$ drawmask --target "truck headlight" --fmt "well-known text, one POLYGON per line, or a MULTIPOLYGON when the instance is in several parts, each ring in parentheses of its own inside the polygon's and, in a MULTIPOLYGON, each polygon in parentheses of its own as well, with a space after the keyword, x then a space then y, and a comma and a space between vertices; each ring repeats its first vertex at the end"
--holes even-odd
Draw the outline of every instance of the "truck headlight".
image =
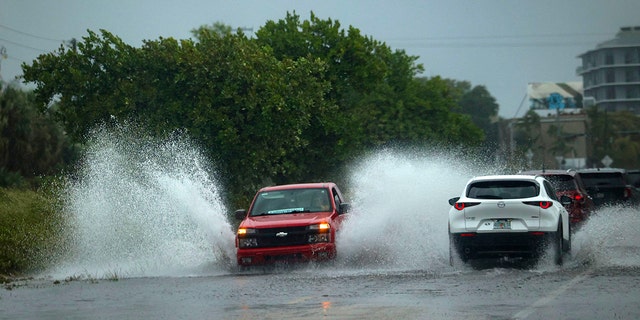
POLYGON ((237 235, 239 236, 250 235, 248 234, 253 234, 257 233, 256 229, 248 228, 239 228, 237 231, 237 235))
POLYGON ((258 246, 257 239, 258 238, 239 238, 238 244, 239 248, 245 248, 256 247, 258 246))
POLYGON ((311 225, 307 228, 310 230, 315 230, 319 232, 328 232, 330 229, 331 228, 330 224, 326 222, 322 222, 322 223, 311 225))
POLYGON ((311 243, 317 243, 330 242, 331 237, 330 233, 320 233, 318 234, 312 234, 308 236, 308 242, 311 243))
POLYGON ((251 237, 247 237, 257 233, 257 229, 247 228, 239 228, 237 232, 238 240, 238 247, 240 248, 244 248, 257 247, 258 245, 257 238, 251 237))

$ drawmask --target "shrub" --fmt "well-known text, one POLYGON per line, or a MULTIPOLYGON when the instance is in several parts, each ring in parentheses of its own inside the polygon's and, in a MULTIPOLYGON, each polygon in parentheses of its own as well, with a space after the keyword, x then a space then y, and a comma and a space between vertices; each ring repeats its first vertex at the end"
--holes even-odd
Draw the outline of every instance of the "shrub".
POLYGON ((23 189, 12 189, 0 188, 0 274, 10 275, 25 274, 42 270, 58 259, 62 255, 65 241, 64 226, 64 220, 53 195, 47 191, 35 191, 23 189))

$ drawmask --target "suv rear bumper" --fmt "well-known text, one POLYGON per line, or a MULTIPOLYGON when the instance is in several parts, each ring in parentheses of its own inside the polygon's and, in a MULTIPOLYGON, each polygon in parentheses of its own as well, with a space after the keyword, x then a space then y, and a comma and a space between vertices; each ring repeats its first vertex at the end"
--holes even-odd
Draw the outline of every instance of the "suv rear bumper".
POLYGON ((544 253, 547 236, 551 233, 545 232, 520 232, 518 233, 470 233, 450 234, 451 244, 461 258, 465 260, 479 258, 506 257, 536 257, 544 253))
POLYGON ((289 246, 265 248, 245 249, 237 249, 237 261, 238 265, 243 266, 262 265, 283 262, 295 262, 318 261, 329 260, 335 258, 336 254, 336 248, 334 243, 320 243, 320 244, 289 246))

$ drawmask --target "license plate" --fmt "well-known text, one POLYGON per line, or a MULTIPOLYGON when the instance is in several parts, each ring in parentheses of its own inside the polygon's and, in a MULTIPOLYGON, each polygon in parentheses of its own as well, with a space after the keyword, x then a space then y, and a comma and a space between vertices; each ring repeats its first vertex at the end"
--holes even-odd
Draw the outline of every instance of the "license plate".
POLYGON ((502 219, 504 220, 495 220, 494 222, 493 229, 511 229, 511 220, 506 220, 502 219))

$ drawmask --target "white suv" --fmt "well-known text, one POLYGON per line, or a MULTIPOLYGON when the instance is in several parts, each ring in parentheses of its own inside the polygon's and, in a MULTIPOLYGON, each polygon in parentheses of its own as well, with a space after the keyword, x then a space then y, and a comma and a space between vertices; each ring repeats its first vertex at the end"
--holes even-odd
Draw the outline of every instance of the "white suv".
POLYGON ((563 253, 569 251, 571 247, 569 216, 563 204, 571 204, 571 198, 562 196, 560 201, 550 183, 543 176, 503 175, 474 177, 467 183, 461 196, 450 199, 448 203, 452 206, 449 212, 450 263, 453 265, 455 255, 465 262, 471 259, 490 257, 520 257, 538 259, 550 246, 556 264, 562 264, 563 253))

